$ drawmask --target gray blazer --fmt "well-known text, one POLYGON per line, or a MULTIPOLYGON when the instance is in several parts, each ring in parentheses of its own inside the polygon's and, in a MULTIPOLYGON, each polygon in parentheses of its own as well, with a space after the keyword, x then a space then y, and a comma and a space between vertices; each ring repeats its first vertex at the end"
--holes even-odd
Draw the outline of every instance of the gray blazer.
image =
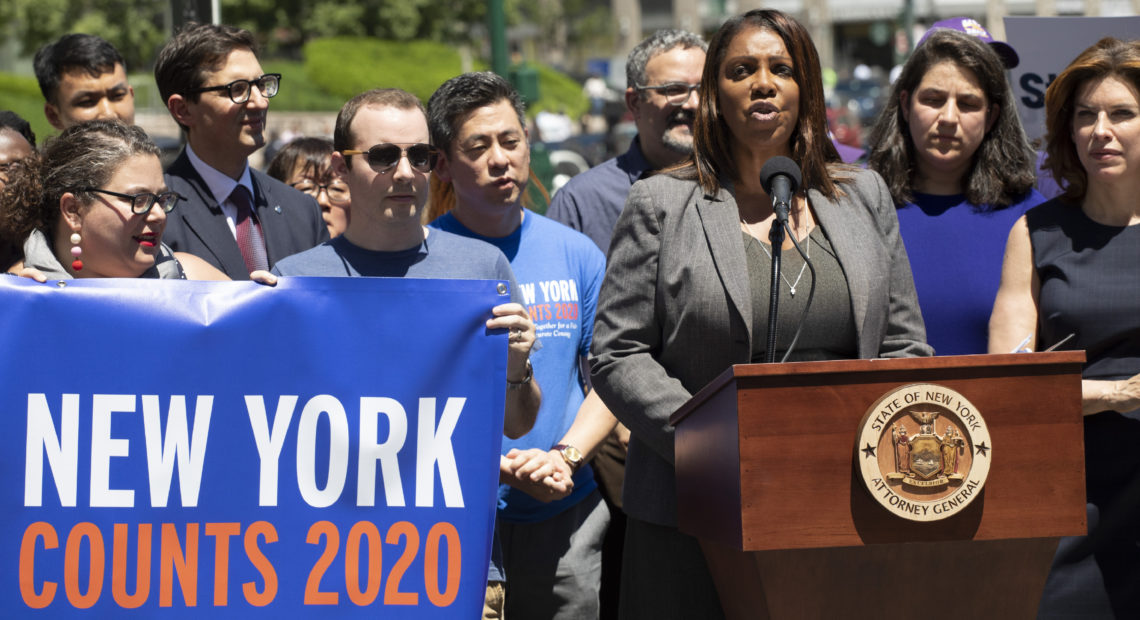
MULTIPOLYGON (((701 388, 731 365, 751 362, 752 299, 737 206, 729 188, 708 196, 696 183, 662 174, 636 183, 615 229, 599 299, 591 356, 593 386, 617 418, 632 430, 623 494, 625 512, 638 519, 667 526, 676 526, 673 431, 667 418, 701 388)), ((900 235, 893 201, 883 180, 874 172, 859 169, 853 183, 841 184, 846 196, 832 202, 814 189, 807 192, 813 211, 836 252, 850 290, 860 358, 922 356, 934 354, 925 341, 925 332, 908 260, 900 235)))

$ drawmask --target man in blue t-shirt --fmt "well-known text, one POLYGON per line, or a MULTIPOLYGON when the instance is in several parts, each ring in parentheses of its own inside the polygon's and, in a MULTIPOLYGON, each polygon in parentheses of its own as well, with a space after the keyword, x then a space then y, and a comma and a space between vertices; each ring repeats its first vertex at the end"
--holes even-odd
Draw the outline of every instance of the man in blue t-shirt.
MULTIPOLYGON (((345 233, 316 247, 279 261, 273 271, 281 276, 355 276, 509 280, 513 302, 493 307, 488 329, 510 329, 504 426, 505 436, 519 438, 533 426, 541 399, 537 381, 532 381, 531 351, 536 339, 534 323, 521 303, 522 297, 509 264, 502 252, 489 244, 422 226, 421 218, 428 195, 428 177, 437 160, 437 151, 431 147, 425 112, 417 97, 399 89, 377 89, 360 94, 346 103, 337 117, 334 134, 333 170, 349 185, 352 215, 345 233)), ((501 565, 495 544, 488 580, 488 603, 503 597, 501 565)), ((547 483, 559 490, 568 487, 552 477, 547 483)))
POLYGON ((520 439, 504 441, 501 474, 499 526, 507 581, 506 618, 598 618, 601 568, 600 547, 610 517, 586 461, 615 425, 616 420, 593 391, 586 392, 582 367, 589 350, 598 291, 604 274, 604 257, 589 238, 524 208, 521 203, 529 179, 529 148, 521 100, 509 83, 499 76, 488 72, 463 74, 443 84, 429 100, 429 121, 433 142, 442 151, 436 174, 454 190, 455 207, 430 225, 434 229, 486 241, 500 248, 510 261, 543 348, 532 355, 536 379, 543 385, 543 401, 534 428, 520 439), (545 482, 571 476, 573 487, 563 491, 545 482))

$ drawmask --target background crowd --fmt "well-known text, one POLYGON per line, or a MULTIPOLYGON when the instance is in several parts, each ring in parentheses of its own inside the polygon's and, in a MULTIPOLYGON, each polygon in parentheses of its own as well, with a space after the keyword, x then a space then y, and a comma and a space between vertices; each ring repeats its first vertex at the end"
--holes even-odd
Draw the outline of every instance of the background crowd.
POLYGON ((531 168, 531 134, 520 95, 509 81, 491 72, 468 72, 444 82, 425 103, 394 83, 361 93, 343 104, 332 136, 300 137, 280 146, 263 172, 249 162, 270 140, 269 106, 289 77, 263 71, 253 35, 230 25, 189 25, 164 44, 153 71, 163 102, 184 135, 184 147, 164 170, 157 145, 134 124, 134 96, 121 55, 100 37, 73 33, 43 47, 34 59, 47 120, 60 133, 40 143, 24 118, 0 111, 0 268, 35 280, 101 277, 259 280, 311 276, 501 279, 511 282, 511 303, 493 307, 487 327, 510 331, 499 507, 484 616, 488 618, 715 618, 723 613, 698 541, 678 530, 671 414, 729 365, 778 358, 792 361, 1083 349, 1089 357, 1083 375, 1089 535, 1062 541, 1041 600, 1040 617, 1136 617, 1140 611, 1140 314, 1140 42, 1104 38, 1065 66, 1047 90, 1044 168, 1060 195, 1038 193, 1038 155, 1022 129, 1006 74, 1019 55, 969 19, 946 20, 928 33, 902 68, 871 131, 865 164, 845 162, 829 129, 819 56, 806 28, 779 10, 756 10, 730 19, 707 41, 687 31, 659 30, 629 54, 624 104, 638 131, 627 150, 568 181, 548 201, 531 168), (803 173, 783 222, 759 173, 776 156, 793 159, 803 173))

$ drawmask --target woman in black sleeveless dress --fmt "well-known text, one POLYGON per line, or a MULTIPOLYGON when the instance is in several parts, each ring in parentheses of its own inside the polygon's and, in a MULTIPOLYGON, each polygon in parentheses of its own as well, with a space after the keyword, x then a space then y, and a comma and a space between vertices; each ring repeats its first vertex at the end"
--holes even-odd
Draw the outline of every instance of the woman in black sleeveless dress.
POLYGON ((1063 348, 1087 351, 1082 383, 1089 535, 1062 540, 1039 607, 1039 617, 1140 618, 1140 41, 1126 42, 1105 38, 1080 54, 1050 86, 1046 95, 1048 168, 1067 191, 1061 196, 1031 210, 1013 226, 1007 245, 1001 283, 990 324, 989 352, 1008 353, 1028 335, 1030 350, 1043 350, 1073 335, 1063 348))

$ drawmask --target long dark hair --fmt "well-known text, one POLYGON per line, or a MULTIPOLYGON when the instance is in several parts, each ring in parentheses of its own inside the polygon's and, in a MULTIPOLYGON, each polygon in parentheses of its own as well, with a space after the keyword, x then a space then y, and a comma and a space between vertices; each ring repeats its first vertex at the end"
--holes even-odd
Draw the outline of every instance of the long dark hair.
POLYGON ((902 205, 913 201, 917 153, 903 114, 901 96, 903 92, 909 93, 911 102, 925 74, 935 65, 947 60, 977 76, 985 95, 987 107, 997 104, 998 116, 973 155, 973 164, 962 180, 966 200, 980 210, 1001 209, 1019 201, 1032 187, 1036 179, 1036 156, 1022 128, 1002 60, 986 43, 971 35, 948 29, 941 29, 932 34, 916 50, 904 66, 872 131, 870 140, 873 145, 868 166, 884 177, 896 205, 902 205))
POLYGON ((1072 137, 1072 128, 1076 94, 1085 82, 1110 76, 1116 76, 1140 91, 1140 40, 1127 42, 1110 37, 1105 37, 1079 54, 1059 76, 1051 83, 1046 92, 1046 165, 1057 182, 1066 188, 1063 196, 1072 203, 1082 201, 1087 191, 1088 181, 1087 174, 1080 162, 1072 137))
POLYGON ((699 91, 699 103, 694 124, 694 151, 691 158, 673 170, 681 176, 692 176, 695 167, 695 177, 706 192, 715 193, 724 179, 737 180, 739 173, 731 148, 734 138, 719 110, 718 76, 729 46, 743 30, 755 28, 771 31, 780 37, 793 61, 793 77, 799 88, 798 122, 789 144, 792 157, 802 169, 803 187, 816 189, 829 198, 834 198, 842 193, 835 183, 848 180, 851 175, 841 173, 840 158, 828 135, 825 102, 818 54, 809 34, 799 22, 780 11, 766 9, 750 11, 726 21, 710 40, 699 91))

